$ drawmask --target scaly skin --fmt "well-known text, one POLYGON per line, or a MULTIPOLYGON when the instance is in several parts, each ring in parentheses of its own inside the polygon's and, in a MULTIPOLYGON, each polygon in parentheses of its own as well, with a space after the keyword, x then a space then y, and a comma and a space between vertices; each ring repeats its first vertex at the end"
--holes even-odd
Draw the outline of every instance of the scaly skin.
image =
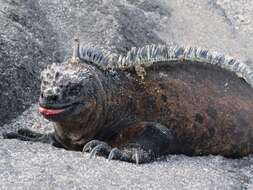
POLYGON ((45 136, 35 135, 27 131, 21 130, 16 133, 5 134, 5 138, 18 138, 22 140, 28 140, 48 142, 54 142, 57 147, 61 146, 70 150, 91 151, 91 156, 98 154, 113 159, 139 163, 148 162, 162 155, 182 153, 189 155, 200 155, 217 154, 229 157, 239 157, 253 153, 253 89, 244 80, 240 79, 233 73, 212 65, 207 65, 194 61, 184 64, 179 60, 170 65, 157 67, 153 66, 146 69, 146 77, 142 81, 134 72, 115 70, 103 71, 88 62, 77 64, 64 63, 60 64, 54 64, 43 72, 40 99, 41 113, 48 119, 55 122, 55 134, 45 136))

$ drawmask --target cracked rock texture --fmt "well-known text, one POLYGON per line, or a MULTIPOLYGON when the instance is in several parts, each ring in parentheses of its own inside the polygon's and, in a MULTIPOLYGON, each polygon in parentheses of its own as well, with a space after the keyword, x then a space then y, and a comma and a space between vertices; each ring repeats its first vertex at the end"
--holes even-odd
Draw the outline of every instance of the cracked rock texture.
MULTIPOLYGON (((44 133, 52 130, 52 124, 43 119, 37 112, 36 102, 38 98, 40 80, 38 75, 42 69, 53 62, 60 62, 70 56, 73 38, 77 35, 85 45, 93 46, 119 53, 126 52, 132 46, 140 46, 153 43, 174 43, 198 46, 231 55, 252 65, 253 55, 253 1, 249 0, 145 0, 22 0, 0 0, 0 134, 4 131, 10 131, 22 127, 28 127, 44 133)), ((15 140, 3 140, 0 135, 0 189, 253 189, 253 157, 249 156, 241 159, 228 159, 218 156, 196 157, 189 157, 181 155, 170 156, 154 163, 137 166, 132 164, 117 161, 107 162, 102 158, 90 160, 87 154, 83 155, 79 152, 68 151, 55 148, 45 144, 37 143, 22 142, 15 140)))

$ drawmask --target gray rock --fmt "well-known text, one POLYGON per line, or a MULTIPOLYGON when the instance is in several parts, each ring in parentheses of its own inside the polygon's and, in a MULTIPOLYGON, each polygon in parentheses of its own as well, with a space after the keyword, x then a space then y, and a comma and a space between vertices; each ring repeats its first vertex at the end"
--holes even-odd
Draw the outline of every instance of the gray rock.
MULTIPOLYGON (((39 72, 48 64, 55 62, 60 62, 70 56, 73 38, 78 36, 85 45, 97 47, 119 53, 126 52, 131 47, 154 43, 169 43, 190 44, 229 54, 250 64, 253 57, 252 47, 253 41, 252 35, 253 29, 253 5, 252 1, 236 0, 190 0, 186 1, 178 0, 171 1, 165 0, 150 1, 140 0, 68 0, 0 0, 0 118, 0 134, 4 131, 11 131, 24 126, 43 133, 52 131, 52 124, 42 118, 37 112, 38 106, 32 102, 37 101, 39 90, 39 72)), ((106 162, 104 158, 88 159, 88 154, 83 155, 79 152, 68 151, 55 148, 49 145, 38 143, 22 142, 15 140, 4 140, 0 138, 0 189, 253 189, 253 157, 249 156, 241 159, 228 159, 218 156, 196 157, 189 157, 181 155, 167 157, 154 163, 142 165, 137 165, 116 161, 106 162)))
POLYGON ((17 1, 4 1, 0 0, 0 24, 1 28, 0 35, 0 90, 0 125, 8 121, 22 112, 33 102, 37 101, 39 90, 39 74, 42 68, 47 64, 53 62, 53 53, 58 49, 57 41, 55 38, 56 35, 51 24, 45 18, 45 14, 36 1, 27 1, 23 0, 17 1))

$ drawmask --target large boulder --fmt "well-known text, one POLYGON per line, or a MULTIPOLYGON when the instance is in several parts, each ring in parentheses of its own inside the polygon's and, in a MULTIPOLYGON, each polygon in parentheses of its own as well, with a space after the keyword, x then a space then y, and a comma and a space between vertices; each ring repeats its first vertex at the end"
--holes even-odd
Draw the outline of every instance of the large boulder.
POLYGON ((52 62, 54 53, 57 51, 58 46, 56 38, 56 34, 52 25, 45 17, 45 12, 40 7, 36 1, 28 1, 24 0, 16 1, 4 1, 0 0, 0 7, 0 73, 0 125, 1 125, 15 117, 27 108, 28 106, 37 101, 39 90, 39 77, 41 69, 47 64, 52 62))

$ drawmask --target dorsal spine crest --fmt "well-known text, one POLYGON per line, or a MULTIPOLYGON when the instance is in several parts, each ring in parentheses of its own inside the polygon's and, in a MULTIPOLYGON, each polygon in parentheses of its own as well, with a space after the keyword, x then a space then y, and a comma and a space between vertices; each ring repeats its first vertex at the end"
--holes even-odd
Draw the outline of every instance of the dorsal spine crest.
POLYGON ((199 62, 204 64, 208 64, 215 65, 219 67, 234 73, 239 77, 242 78, 253 87, 253 69, 245 63, 238 61, 230 56, 224 55, 216 52, 212 52, 205 49, 188 46, 186 47, 174 45, 173 46, 163 45, 156 45, 152 44, 139 48, 134 47, 124 55, 117 55, 107 52, 105 55, 100 52, 94 48, 79 47, 79 58, 82 60, 88 61, 103 70, 117 69, 125 71, 132 69, 136 71, 137 75, 143 79, 146 74, 145 68, 147 68, 155 64, 171 64, 172 62, 179 61, 181 64, 185 61, 194 61, 199 62))

